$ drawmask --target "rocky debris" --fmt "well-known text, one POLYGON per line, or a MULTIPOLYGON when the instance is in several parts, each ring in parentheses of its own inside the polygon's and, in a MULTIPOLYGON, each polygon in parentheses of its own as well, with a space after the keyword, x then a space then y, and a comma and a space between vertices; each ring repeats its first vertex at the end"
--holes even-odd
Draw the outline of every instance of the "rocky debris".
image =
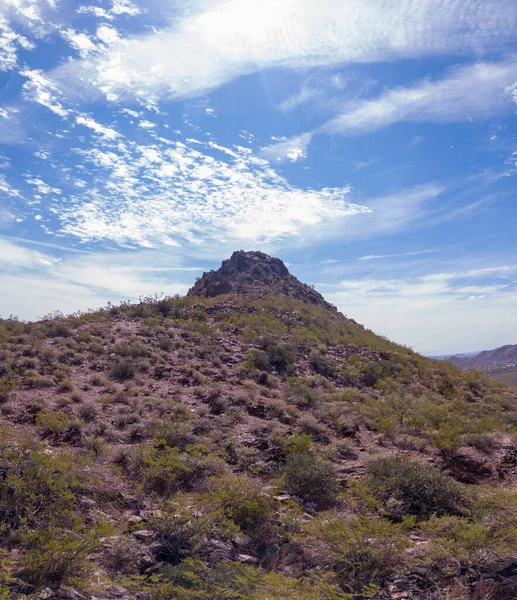
POLYGON ((132 532, 133 536, 138 540, 144 542, 149 542, 153 540, 154 540, 155 536, 154 532, 151 530, 141 529, 143 530, 139 530, 132 532))
POLYGON ((87 597, 76 590, 72 588, 68 587, 61 587, 56 591, 55 597, 61 600, 87 600, 87 597))
POLYGON ((463 483, 472 484, 478 484, 491 477, 493 473, 490 467, 487 463, 486 459, 480 459, 474 456, 467 454, 458 454, 450 459, 447 464, 448 469, 450 473, 454 478, 463 483))
POLYGON ((251 555, 245 554, 238 554, 236 558, 236 560, 242 563, 247 564, 254 565, 258 564, 259 560, 257 557, 251 555))
POLYGON ((128 523, 132 525, 141 523, 145 520, 140 516, 136 515, 131 515, 128 519, 128 523))
POLYGON ((130 598, 130 595, 127 589, 121 586, 117 585, 113 585, 104 589, 95 591, 95 596, 91 596, 91 600, 103 599, 107 600, 111 600, 118 599, 125 600, 130 598))
POLYGON ((230 561, 235 560, 238 553, 237 550, 237 545, 229 541, 224 541, 210 538, 203 538, 196 544, 195 552, 211 563, 216 564, 220 561, 230 561))
POLYGON ((290 273, 284 263, 279 259, 260 252, 235 251, 230 259, 223 261, 221 267, 216 271, 206 272, 188 292, 188 296, 209 297, 214 297, 235 292, 239 294, 250 292, 262 294, 279 294, 292 297, 304 302, 321 306, 332 310, 336 310, 334 306, 324 300, 322 296, 310 286, 302 283, 290 273))
POLYGON ((517 448, 514 446, 510 446, 506 448, 505 452, 498 462, 496 468, 499 477, 503 478, 516 472, 517 466, 517 448))
POLYGON ((54 591, 50 588, 46 588, 41 591, 37 597, 38 600, 47 600, 53 597, 54 595, 54 591))

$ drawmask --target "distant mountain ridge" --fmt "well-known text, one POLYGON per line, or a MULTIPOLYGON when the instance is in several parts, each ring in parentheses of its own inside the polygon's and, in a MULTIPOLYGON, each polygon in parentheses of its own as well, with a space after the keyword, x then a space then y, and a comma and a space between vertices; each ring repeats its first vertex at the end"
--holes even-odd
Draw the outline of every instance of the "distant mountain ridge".
POLYGON ((497 373, 517 370, 517 345, 506 345, 495 349, 482 352, 471 357, 451 356, 448 360, 454 363, 464 370, 473 368, 477 368, 485 371, 489 373, 497 373))

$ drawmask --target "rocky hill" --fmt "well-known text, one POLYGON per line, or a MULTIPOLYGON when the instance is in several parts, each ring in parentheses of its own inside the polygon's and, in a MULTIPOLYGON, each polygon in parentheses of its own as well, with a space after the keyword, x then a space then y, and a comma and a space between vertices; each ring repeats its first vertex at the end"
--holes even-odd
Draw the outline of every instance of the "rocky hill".
POLYGON ((0 319, 0 598, 162 600, 277 600, 426 599, 483 600, 517 597, 517 393, 478 372, 462 372, 453 363, 432 361, 375 335, 329 306, 320 295, 291 276, 281 261, 259 253, 237 253, 218 271, 203 275, 186 297, 144 300, 66 317, 61 314, 33 324, 0 319))
POLYGON ((465 357, 453 356, 448 359, 455 363, 463 370, 475 368, 484 370, 489 373, 500 373, 512 371, 517 371, 517 345, 506 345, 490 351, 484 351, 472 357, 465 357))
POLYGON ((230 259, 223 261, 222 266, 216 271, 210 271, 202 276, 189 291, 187 295, 209 298, 235 292, 241 294, 252 292, 256 295, 280 294, 294 298, 298 300, 335 310, 320 294, 308 285, 302 283, 289 273, 288 269, 280 259, 271 257, 261 252, 253 252, 235 251, 230 259))

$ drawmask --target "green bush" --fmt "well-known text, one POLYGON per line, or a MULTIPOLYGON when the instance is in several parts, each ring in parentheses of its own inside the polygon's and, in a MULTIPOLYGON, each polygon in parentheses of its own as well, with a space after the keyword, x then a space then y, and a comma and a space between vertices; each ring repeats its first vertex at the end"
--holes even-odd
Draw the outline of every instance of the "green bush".
POLYGON ((368 597, 373 590, 372 585, 381 580, 404 570, 406 560, 404 552, 410 545, 410 540, 406 525, 393 523, 385 519, 360 516, 345 519, 337 513, 329 513, 306 524, 304 530, 304 540, 307 546, 312 552, 316 563, 332 571, 346 592, 359 594, 368 597))
POLYGON ((238 528, 227 519, 219 506, 210 499, 197 498, 179 494, 172 499, 163 504, 160 509, 150 520, 150 526, 155 533, 158 544, 159 542, 158 554, 160 559, 174 565, 182 561, 207 538, 228 538, 238 533, 238 528))
POLYGON ((335 368, 333 364, 318 351, 312 351, 309 357, 310 366, 311 365, 315 372, 325 377, 329 377, 333 376, 335 372, 335 368))
POLYGON ((133 378, 136 372, 136 368, 135 365, 131 359, 120 359, 111 364, 110 370, 110 376, 111 378, 121 382, 127 381, 133 378))
POLYGON ((423 462, 402 456, 387 456, 373 460, 369 466, 367 480, 375 495, 384 500, 393 513, 410 514, 425 519, 433 514, 441 515, 456 512, 461 500, 461 486, 449 476, 435 468, 423 462))
POLYGON ((266 573, 255 567, 237 562, 223 561, 214 566, 210 566, 198 559, 188 558, 176 566, 165 567, 163 573, 165 580, 153 600, 285 600, 289 599, 308 600, 350 600, 350 597, 342 593, 338 588, 323 577, 310 579, 303 578, 293 579, 281 574, 272 572, 266 573))
POLYGON ((297 357, 296 351, 291 344, 279 341, 275 339, 267 337, 262 340, 261 343, 262 348, 265 352, 270 365, 279 371, 282 372, 290 370, 293 366, 297 357))
POLYGON ((39 529, 24 536, 24 541, 27 546, 27 551, 22 563, 23 578, 33 585, 40 586, 47 584, 59 585, 72 577, 76 579, 87 574, 93 567, 89 557, 91 553, 101 548, 100 537, 112 533, 112 528, 105 523, 82 531, 75 526, 75 530, 65 530, 58 528, 49 528, 39 529))
POLYGON ((220 508, 229 519, 242 529, 248 531, 257 531, 270 520, 273 510, 273 499, 264 493, 260 482, 249 477, 242 475, 240 476, 228 476, 221 478, 217 478, 212 481, 212 490, 209 497, 209 502, 220 508))
POLYGON ((84 422, 92 422, 96 420, 97 416, 97 411, 96 407, 92 404, 82 404, 79 409, 79 415, 84 422))
POLYGON ((62 524, 73 519, 73 514, 76 504, 74 490, 79 488, 76 461, 69 453, 53 454, 45 453, 42 446, 30 440, 16 440, 9 430, 3 429, 0 447, 0 457, 2 464, 0 475, 0 530, 6 532, 25 526, 31 527, 50 526, 54 523, 62 524))
POLYGON ((186 461, 186 455, 182 455, 179 450, 162 444, 158 441, 156 446, 139 445, 131 449, 119 457, 118 461, 125 469, 127 473, 147 491, 169 496, 177 491, 183 486, 187 487, 196 480, 196 474, 186 461))
POLYGON ((306 502, 311 502, 316 504, 318 508, 322 508, 330 506, 334 503, 337 491, 337 481, 335 472, 330 464, 319 459, 316 456, 311 450, 304 452, 295 452, 288 455, 286 462, 284 471, 285 477, 285 486, 289 493, 300 498, 306 502))
POLYGON ((64 432, 67 427, 69 420, 69 418, 67 414, 63 412, 56 412, 45 410, 43 410, 36 415, 36 425, 41 428, 43 435, 48 436, 58 436, 64 432))

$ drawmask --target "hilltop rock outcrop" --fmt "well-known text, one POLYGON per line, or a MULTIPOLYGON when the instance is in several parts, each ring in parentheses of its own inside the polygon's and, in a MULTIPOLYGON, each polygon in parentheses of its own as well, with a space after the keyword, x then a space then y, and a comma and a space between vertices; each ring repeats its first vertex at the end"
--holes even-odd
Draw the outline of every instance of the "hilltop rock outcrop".
POLYGON ((233 253, 230 259, 224 260, 220 268, 203 274, 203 275, 188 292, 188 296, 213 297, 231 293, 245 294, 250 292, 261 294, 280 294, 292 297, 298 300, 335 310, 334 306, 329 303, 315 290, 310 286, 301 282, 291 274, 284 263, 279 259, 257 251, 246 252, 241 250, 233 253))

